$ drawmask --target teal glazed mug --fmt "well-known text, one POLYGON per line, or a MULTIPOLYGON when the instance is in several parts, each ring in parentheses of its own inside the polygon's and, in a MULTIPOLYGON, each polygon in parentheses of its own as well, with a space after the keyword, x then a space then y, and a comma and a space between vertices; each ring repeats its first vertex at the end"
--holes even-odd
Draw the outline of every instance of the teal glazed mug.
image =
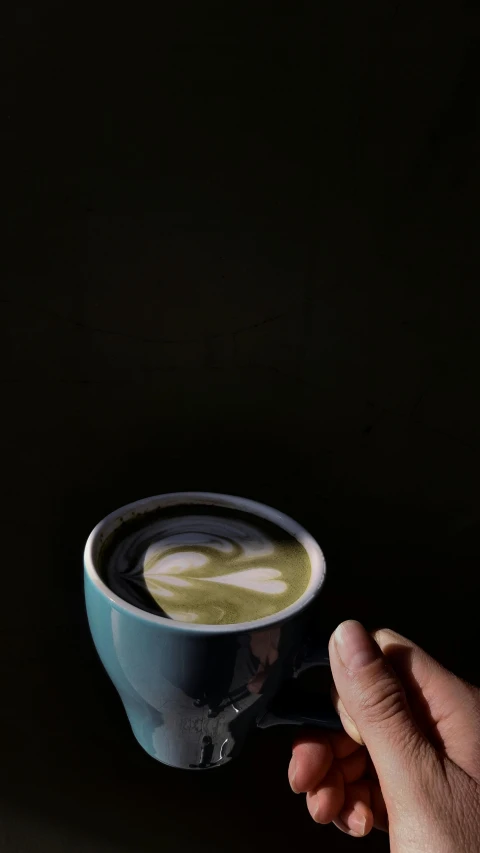
POLYGON ((326 648, 311 648, 306 640, 312 605, 318 598, 324 584, 326 567, 322 551, 313 537, 294 520, 273 508, 244 498, 203 492, 183 492, 162 495, 138 501, 116 510, 98 524, 87 539, 84 555, 86 608, 91 632, 98 654, 122 701, 136 739, 151 756, 169 766, 188 769, 204 769, 222 766, 237 754, 252 728, 283 724, 340 729, 340 723, 329 698, 302 694, 294 680, 299 673, 312 666, 329 666, 326 648), (272 523, 295 538, 306 549, 312 573, 307 588, 294 603, 271 616, 244 623, 208 625, 181 622, 143 610, 125 601, 111 591, 102 578, 99 565, 100 554, 105 541, 126 522, 142 514, 182 505, 221 508, 250 514, 272 523))

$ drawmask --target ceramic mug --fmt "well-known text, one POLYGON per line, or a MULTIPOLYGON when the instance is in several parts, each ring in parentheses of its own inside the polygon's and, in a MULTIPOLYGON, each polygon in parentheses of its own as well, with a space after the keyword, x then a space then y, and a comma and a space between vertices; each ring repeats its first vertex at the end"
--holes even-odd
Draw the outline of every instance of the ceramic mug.
POLYGON ((138 742, 155 759, 177 768, 205 769, 223 765, 238 753, 249 731, 256 726, 263 728, 282 723, 333 728, 341 727, 330 700, 315 696, 308 701, 298 694, 291 679, 310 666, 329 664, 325 649, 308 649, 305 640, 311 606, 321 592, 325 577, 325 560, 316 540, 293 519, 268 506, 242 498, 203 492, 182 492, 162 495, 134 502, 113 512, 98 524, 88 538, 84 553, 86 606, 91 633, 99 656, 119 694, 138 742), (130 518, 160 508, 186 504, 236 509, 270 521, 296 538, 307 551, 311 566, 311 578, 306 591, 289 607, 271 616, 250 622, 221 625, 205 625, 180 622, 144 611, 119 598, 104 583, 97 567, 101 547, 110 534, 130 518))

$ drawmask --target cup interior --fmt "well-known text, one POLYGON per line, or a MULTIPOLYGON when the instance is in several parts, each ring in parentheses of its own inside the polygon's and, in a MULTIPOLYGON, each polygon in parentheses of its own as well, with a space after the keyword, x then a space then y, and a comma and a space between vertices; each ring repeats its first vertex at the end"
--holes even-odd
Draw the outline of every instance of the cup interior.
POLYGON ((109 598, 116 608, 143 620, 163 623, 173 630, 184 632, 198 632, 210 634, 229 633, 262 629, 291 618, 309 605, 319 592, 324 583, 326 568, 324 556, 318 543, 298 522, 281 512, 264 504, 241 497, 207 492, 177 492, 152 497, 136 501, 120 508, 111 513, 96 526, 88 538, 84 553, 85 575, 102 594, 109 598), (309 583, 302 595, 286 608, 268 617, 248 622, 219 625, 211 625, 181 622, 142 610, 117 596, 104 582, 98 568, 101 549, 114 531, 130 520, 163 508, 170 508, 176 506, 209 506, 241 511, 268 521, 295 538, 305 549, 309 558, 311 571, 309 583))

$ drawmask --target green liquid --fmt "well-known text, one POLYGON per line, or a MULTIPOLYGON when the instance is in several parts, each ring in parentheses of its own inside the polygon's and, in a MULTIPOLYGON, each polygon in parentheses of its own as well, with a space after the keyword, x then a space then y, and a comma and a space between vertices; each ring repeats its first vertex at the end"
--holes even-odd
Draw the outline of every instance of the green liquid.
POLYGON ((212 507, 176 507, 174 511, 150 513, 131 522, 125 522, 106 545, 103 560, 107 584, 122 598, 142 608, 179 621, 195 624, 232 624, 263 619, 287 608, 303 595, 309 583, 311 574, 309 557, 304 547, 292 536, 275 525, 249 514, 212 507))

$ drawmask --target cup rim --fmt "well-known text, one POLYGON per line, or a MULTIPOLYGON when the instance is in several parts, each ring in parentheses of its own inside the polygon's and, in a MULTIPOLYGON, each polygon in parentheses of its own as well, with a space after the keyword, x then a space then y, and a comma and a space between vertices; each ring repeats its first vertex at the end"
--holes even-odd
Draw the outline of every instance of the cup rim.
POLYGON ((221 635, 265 629, 286 621, 306 609, 323 587, 326 573, 326 565, 323 553, 317 541, 304 527, 286 514, 267 505, 247 498, 219 493, 196 491, 183 491, 162 494, 134 501, 123 506, 104 517, 92 530, 87 540, 84 551, 85 576, 118 610, 145 622, 162 625, 176 632, 188 634, 221 635), (171 506, 188 504, 238 509, 271 522, 292 535, 306 550, 310 561, 311 577, 307 588, 302 595, 286 608, 270 616, 245 622, 217 625, 186 623, 151 613, 127 602, 111 590, 101 578, 95 566, 96 559, 101 546, 112 532, 126 520, 137 514, 171 506))

